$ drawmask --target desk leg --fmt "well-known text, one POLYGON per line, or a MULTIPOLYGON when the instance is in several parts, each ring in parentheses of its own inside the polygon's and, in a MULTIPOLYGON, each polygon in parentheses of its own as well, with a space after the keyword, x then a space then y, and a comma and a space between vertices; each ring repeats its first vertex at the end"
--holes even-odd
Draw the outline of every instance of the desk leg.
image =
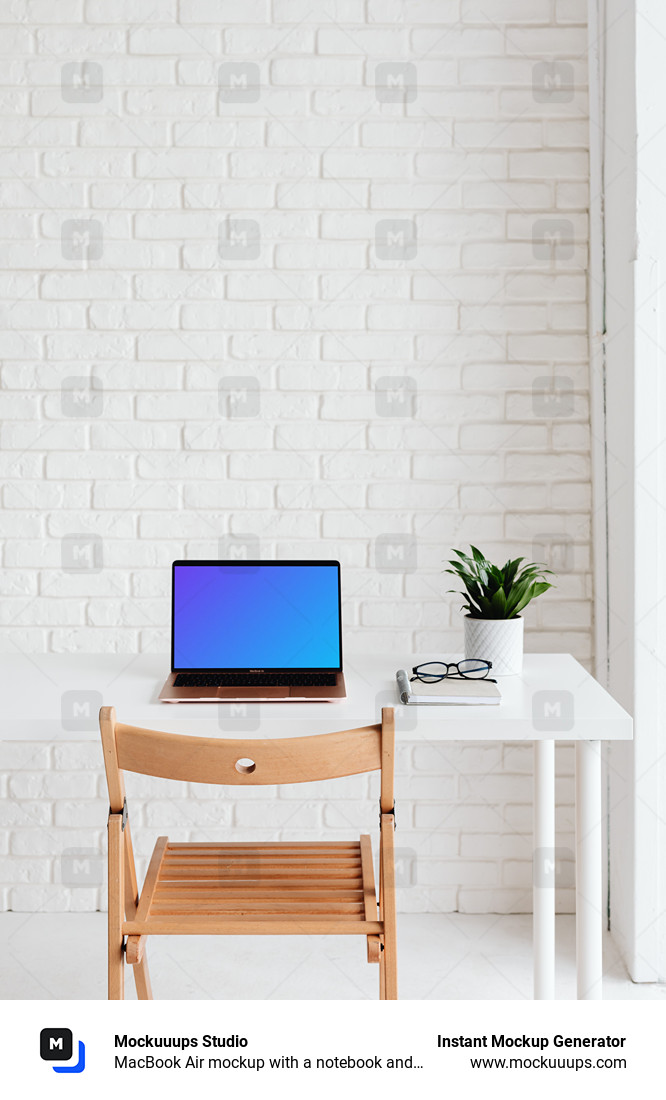
POLYGON ((577 997, 584 1000, 602 999, 602 816, 601 793, 601 758, 599 741, 576 741, 576 931, 577 997))
POLYGON ((554 887, 555 807, 554 741, 534 741, 534 792, 533 915, 534 1000, 549 1000, 555 998, 555 891, 554 887))

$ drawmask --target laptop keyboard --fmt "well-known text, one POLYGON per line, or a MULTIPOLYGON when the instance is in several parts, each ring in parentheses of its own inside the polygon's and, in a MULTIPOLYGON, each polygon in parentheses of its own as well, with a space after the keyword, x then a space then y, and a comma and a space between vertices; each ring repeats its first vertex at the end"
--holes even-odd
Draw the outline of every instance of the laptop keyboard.
POLYGON ((287 686, 336 686, 336 673, 286 673, 264 674, 210 673, 178 673, 174 683, 174 687, 264 687, 287 686))

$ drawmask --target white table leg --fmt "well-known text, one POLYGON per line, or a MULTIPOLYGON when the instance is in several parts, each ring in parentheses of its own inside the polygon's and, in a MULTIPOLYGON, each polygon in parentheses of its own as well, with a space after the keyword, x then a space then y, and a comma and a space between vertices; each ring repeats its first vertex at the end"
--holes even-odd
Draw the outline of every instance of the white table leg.
POLYGON ((576 935, 577 991, 578 999, 602 999, 602 826, 600 741, 576 741, 576 935))
POLYGON ((534 999, 543 1000, 555 999, 555 794, 554 741, 534 741, 534 823, 533 884, 533 941, 534 999))

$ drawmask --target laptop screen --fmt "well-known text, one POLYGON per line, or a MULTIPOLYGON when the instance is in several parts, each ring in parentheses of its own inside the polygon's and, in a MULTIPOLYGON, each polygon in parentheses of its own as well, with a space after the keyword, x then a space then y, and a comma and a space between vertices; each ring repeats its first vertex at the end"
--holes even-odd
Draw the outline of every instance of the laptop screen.
POLYGON ((174 562, 173 569, 172 667, 174 671, 216 669, 265 670, 274 669, 341 669, 341 638, 339 562, 266 563, 238 561, 233 563, 207 562, 174 562))

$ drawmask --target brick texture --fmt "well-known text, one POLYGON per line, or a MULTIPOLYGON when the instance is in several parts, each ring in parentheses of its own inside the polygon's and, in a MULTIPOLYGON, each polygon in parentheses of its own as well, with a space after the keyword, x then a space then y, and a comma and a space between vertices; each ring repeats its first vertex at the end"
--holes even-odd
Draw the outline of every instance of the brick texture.
MULTIPOLYGON (((474 540, 493 558, 523 553, 548 562, 559 574, 558 586, 525 616, 528 650, 568 650, 586 663, 591 657, 590 496, 586 298, 588 168, 584 0, 333 0, 323 7, 290 0, 119 2, 14 0, 2 16, 0 98, 5 143, 0 192, 2 567, 2 646, 8 651, 168 651, 168 566, 173 558, 255 553, 267 557, 337 557, 343 562, 347 646, 452 652, 461 647, 459 609, 440 570, 450 547, 474 540)), ((441 760, 406 744, 402 758, 401 903, 405 909, 529 910, 529 762, 523 747, 450 746, 441 760)), ((91 746, 4 746, 0 876, 3 904, 16 908, 91 908, 103 903, 95 860, 104 836, 105 802, 91 746)), ((185 838, 251 831, 252 804, 157 792, 147 785, 133 814, 139 841, 170 817, 185 838)), ((351 785, 338 801, 304 800, 300 825, 312 836, 332 835, 348 821, 373 826, 365 788, 351 785)), ((263 828, 277 837, 298 826, 291 799, 282 792, 262 802, 263 828)), ((570 750, 562 748, 559 845, 571 848, 570 750)), ((570 907, 571 891, 564 882, 558 904, 570 907)))

